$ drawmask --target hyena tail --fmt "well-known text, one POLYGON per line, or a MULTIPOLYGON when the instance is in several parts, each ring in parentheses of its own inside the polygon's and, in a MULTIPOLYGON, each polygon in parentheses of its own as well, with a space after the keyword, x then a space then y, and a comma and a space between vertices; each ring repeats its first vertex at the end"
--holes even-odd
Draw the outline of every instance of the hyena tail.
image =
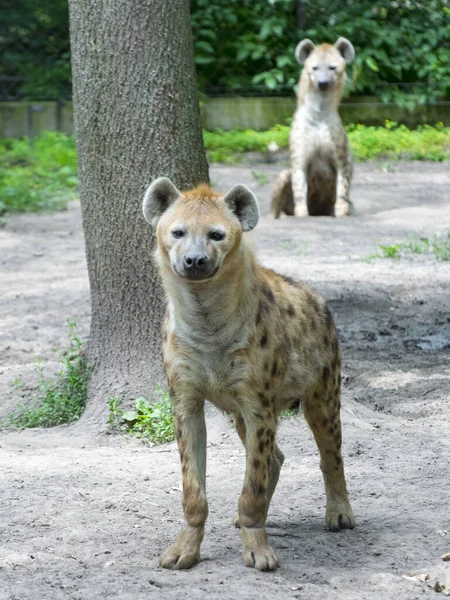
POLYGON ((330 162, 324 160, 316 159, 309 166, 307 173, 307 203, 309 216, 334 216, 334 211, 336 200, 337 170, 335 166, 330 162))
POLYGON ((285 169, 280 174, 272 193, 271 211, 273 215, 277 220, 282 212, 290 216, 294 215, 294 201, 291 178, 291 169, 285 169))

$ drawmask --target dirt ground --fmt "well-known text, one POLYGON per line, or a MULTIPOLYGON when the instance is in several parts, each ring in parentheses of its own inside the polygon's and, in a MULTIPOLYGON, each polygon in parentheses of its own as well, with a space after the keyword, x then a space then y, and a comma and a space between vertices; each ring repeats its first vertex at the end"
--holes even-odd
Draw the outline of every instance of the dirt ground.
MULTIPOLYGON (((356 216, 339 220, 329 218, 272 220, 267 217, 271 184, 281 166, 260 164, 232 167, 216 166, 211 169, 212 180, 221 190, 243 181, 260 197, 263 218, 252 236, 263 264, 308 281, 328 299, 339 329, 343 355, 343 447, 348 485, 357 523, 356 530, 331 533, 324 528, 324 494, 318 458, 312 435, 301 417, 281 421, 278 441, 287 457, 268 517, 268 532, 282 564, 275 573, 262 573, 243 567, 240 554, 240 534, 231 524, 243 478, 244 451, 227 418, 213 409, 208 410, 208 495, 210 511, 200 565, 187 572, 165 571, 158 567, 158 555, 174 538, 182 522, 179 466, 175 444, 152 448, 117 437, 86 438, 66 426, 52 430, 0 434, 0 600, 143 598, 304 599, 416 599, 436 596, 435 581, 450 587, 450 563, 439 558, 450 550, 450 264, 415 254, 412 259, 363 261, 381 245, 405 241, 412 232, 426 236, 450 229, 450 164, 397 163, 387 165, 357 164, 353 188, 356 216), (413 574, 429 575, 427 583, 404 578, 413 574)), ((9 388, 17 376, 29 387, 35 379, 33 360, 39 355, 52 373, 57 359, 56 349, 67 347, 67 317, 76 319, 82 339, 88 336, 90 307, 79 207, 75 202, 68 211, 53 215, 12 217, 0 232, 0 414, 6 414, 17 402, 9 388)))

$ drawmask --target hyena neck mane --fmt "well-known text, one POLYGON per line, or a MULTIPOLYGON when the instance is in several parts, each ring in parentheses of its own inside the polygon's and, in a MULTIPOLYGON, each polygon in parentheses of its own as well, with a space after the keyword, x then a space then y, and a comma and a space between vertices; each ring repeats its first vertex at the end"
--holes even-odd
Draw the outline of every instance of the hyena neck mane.
POLYGON ((254 323, 258 307, 258 300, 256 292, 258 284, 258 267, 253 252, 242 238, 239 248, 233 251, 234 256, 222 266, 218 274, 210 281, 193 283, 180 278, 173 273, 163 279, 169 302, 168 306, 172 328, 180 338, 189 344, 209 351, 212 347, 225 350, 245 342, 249 332, 249 323, 254 323))

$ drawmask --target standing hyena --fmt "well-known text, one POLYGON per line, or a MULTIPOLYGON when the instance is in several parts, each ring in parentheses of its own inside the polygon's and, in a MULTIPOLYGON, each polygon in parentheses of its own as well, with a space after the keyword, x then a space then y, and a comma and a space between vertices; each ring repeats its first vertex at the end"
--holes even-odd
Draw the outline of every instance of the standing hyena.
POLYGON ((296 49, 295 55, 299 63, 304 64, 299 83, 297 109, 294 116, 290 138, 290 149, 292 169, 283 171, 280 175, 272 195, 272 212, 277 219, 282 211, 289 215, 303 216, 312 215, 344 216, 349 214, 351 207, 349 195, 352 172, 352 160, 347 137, 338 113, 338 108, 344 89, 346 77, 345 68, 354 58, 354 48, 346 38, 339 38, 334 45, 323 44, 317 47, 308 39, 301 41, 296 49))
POLYGON ((163 552, 160 561, 162 567, 184 569, 198 562, 208 510, 205 490, 206 446, 204 403, 206 398, 219 408, 233 414, 237 431, 246 449, 246 474, 235 523, 241 527, 244 564, 262 570, 274 570, 279 562, 269 542, 265 526, 266 516, 284 458, 275 441, 278 414, 296 402, 302 401, 306 419, 312 430, 319 449, 327 499, 325 519, 330 529, 353 528, 355 523, 347 492, 341 450, 340 397, 340 355, 334 322, 324 300, 303 283, 296 282, 258 264, 242 233, 254 228, 259 218, 258 203, 250 190, 242 185, 234 186, 223 198, 205 185, 188 192, 179 192, 168 178, 159 178, 149 187, 144 198, 143 211, 157 238, 156 257, 168 303, 163 330, 164 363, 171 396, 182 471, 185 524, 176 542, 163 552))

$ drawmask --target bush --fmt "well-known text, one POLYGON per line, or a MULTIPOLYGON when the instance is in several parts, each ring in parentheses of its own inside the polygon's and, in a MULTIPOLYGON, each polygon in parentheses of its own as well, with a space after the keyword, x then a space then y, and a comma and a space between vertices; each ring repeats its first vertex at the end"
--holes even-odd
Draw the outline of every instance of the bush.
POLYGON ((75 143, 74 138, 55 132, 45 132, 34 139, 32 146, 27 138, 19 140, 8 139, 0 141, 0 215, 4 213, 25 212, 35 212, 45 210, 65 208, 69 199, 74 196, 78 185, 75 143))

